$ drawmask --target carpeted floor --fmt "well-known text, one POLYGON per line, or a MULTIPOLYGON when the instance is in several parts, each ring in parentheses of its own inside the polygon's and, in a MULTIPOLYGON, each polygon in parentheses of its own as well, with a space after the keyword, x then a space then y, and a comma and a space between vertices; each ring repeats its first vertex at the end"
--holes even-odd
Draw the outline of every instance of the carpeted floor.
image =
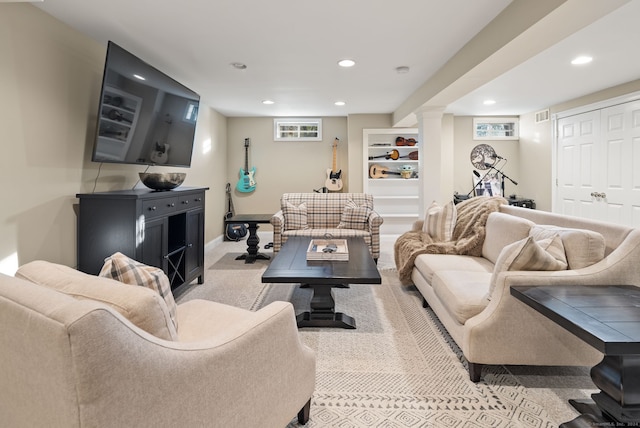
MULTIPOLYGON (((357 330, 308 328, 299 330, 302 340, 317 352, 317 380, 308 427, 553 427, 578 415, 567 403, 568 398, 586 398, 595 390, 586 368, 496 366, 486 369, 481 382, 475 384, 469 381, 464 358, 432 312, 422 308, 420 296, 415 287, 400 286, 392 262, 392 255, 385 252, 378 262, 384 282, 380 285, 353 284, 349 289, 335 289, 336 309, 356 317, 357 330)), ((299 312, 307 309, 311 291, 287 284, 261 284, 261 275, 268 262, 244 266, 244 262, 234 260, 236 255, 244 250, 246 243, 242 241, 238 243, 228 242, 207 249, 205 284, 193 287, 178 298, 178 302, 196 298, 210 299, 249 309, 255 310, 275 300, 290 300, 299 312)), ((297 426, 294 419, 290 427, 297 426)), ((393 248, 387 243, 383 248, 393 248)))

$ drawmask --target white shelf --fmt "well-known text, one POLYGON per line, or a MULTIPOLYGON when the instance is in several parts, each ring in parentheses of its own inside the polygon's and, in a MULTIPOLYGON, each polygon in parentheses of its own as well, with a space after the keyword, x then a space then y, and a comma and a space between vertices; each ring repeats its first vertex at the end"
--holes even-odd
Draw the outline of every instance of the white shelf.
POLYGON ((381 234, 401 234, 409 230, 414 222, 419 218, 420 197, 419 192, 420 185, 419 178, 403 178, 398 174, 400 168, 404 165, 409 165, 414 168, 416 175, 420 169, 421 155, 420 140, 415 146, 396 146, 396 137, 413 138, 418 141, 418 130, 414 128, 386 128, 384 129, 363 129, 363 167, 364 177, 363 184, 364 192, 371 194, 374 198, 374 208, 384 219, 381 229, 381 234), (373 164, 381 167, 375 174, 386 173, 386 178, 370 178, 370 169, 373 164), (417 151, 418 159, 410 159, 409 154, 417 151), (397 152, 398 159, 382 157, 387 155, 395 157, 397 152))

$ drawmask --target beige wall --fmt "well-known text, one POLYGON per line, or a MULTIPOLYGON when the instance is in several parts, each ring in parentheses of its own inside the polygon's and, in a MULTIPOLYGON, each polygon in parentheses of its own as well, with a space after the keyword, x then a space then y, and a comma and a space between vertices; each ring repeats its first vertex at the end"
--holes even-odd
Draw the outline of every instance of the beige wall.
MULTIPOLYGON (((348 168, 348 150, 347 121, 345 117, 323 117, 323 142, 293 142, 273 141, 273 118, 263 117, 236 117, 227 119, 228 133, 228 167, 225 182, 216 184, 224 186, 228 181, 234 190, 232 196, 236 214, 265 213, 274 213, 280 209, 279 201, 282 193, 293 192, 311 192, 324 186, 327 178, 327 169, 332 169, 333 157, 333 143, 336 136, 340 141, 337 147, 337 168, 342 171, 342 178, 345 185, 343 191, 347 191, 350 172, 348 168), (238 192, 235 188, 240 176, 240 170, 245 164, 244 138, 250 138, 249 159, 249 168, 255 167, 256 190, 249 193, 238 192)), ((263 230, 270 230, 270 225, 262 225, 263 230)))
MULTIPOLYGON (((553 141, 553 131, 554 121, 550 120, 539 124, 535 124, 535 113, 531 113, 520 116, 520 138, 519 151, 520 164, 518 194, 535 200, 537 210, 553 211, 553 194, 555 171, 552 163, 554 146, 553 141)), ((567 101, 550 107, 550 115, 614 98, 640 91, 640 79, 567 101)))
MULTIPOLYGON (((2 125, 2 150, 0 174, 6 195, 0 212, 0 272, 13 273, 18 265, 39 258, 72 266, 76 266, 76 194, 88 192, 130 188, 137 183, 137 174, 143 167, 105 164, 101 168, 90 160, 106 46, 80 34, 31 5, 3 3, 0 7, 0 114, 2 125)), ((207 196, 206 241, 210 240, 221 234, 224 205, 224 189, 213 187, 225 179, 226 129, 225 117, 203 107, 198 122, 193 167, 189 169, 185 185, 212 187, 207 196)))
MULTIPOLYGON (((479 144, 487 144, 491 146, 497 154, 507 159, 507 162, 501 170, 519 184, 516 186, 507 179, 505 179, 505 195, 517 194, 528 197, 522 193, 520 185, 523 179, 520 172, 519 144, 517 140, 473 140, 473 117, 467 116, 454 117, 454 162, 454 190, 460 194, 465 195, 473 188, 473 173, 474 167, 470 159, 470 154, 473 148, 479 144)), ((425 168, 428 168, 428 153, 425 156, 425 168)), ((488 170, 482 170, 476 169, 482 176, 488 170)))

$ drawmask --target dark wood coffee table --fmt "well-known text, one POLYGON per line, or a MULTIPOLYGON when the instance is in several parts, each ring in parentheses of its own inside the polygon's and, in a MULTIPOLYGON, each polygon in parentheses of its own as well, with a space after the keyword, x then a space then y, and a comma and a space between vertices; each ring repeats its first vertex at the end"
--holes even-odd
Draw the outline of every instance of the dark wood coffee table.
POLYGON ((307 285, 314 290, 309 312, 300 313, 297 317, 297 327, 321 327, 356 328, 355 318, 335 311, 335 302, 331 288, 348 288, 350 284, 381 284, 381 278, 368 247, 363 238, 347 238, 349 253, 349 261, 306 261, 306 254, 311 238, 307 237, 289 237, 262 276, 262 283, 299 283, 303 286, 307 285))
POLYGON ((570 400, 570 403, 583 414, 571 422, 565 423, 561 427, 626 426, 640 426, 640 287, 624 285, 598 286, 577 286, 519 286, 511 287, 510 292, 515 297, 580 338, 604 354, 603 360, 591 369, 591 378, 601 392, 592 395, 593 400, 570 400))

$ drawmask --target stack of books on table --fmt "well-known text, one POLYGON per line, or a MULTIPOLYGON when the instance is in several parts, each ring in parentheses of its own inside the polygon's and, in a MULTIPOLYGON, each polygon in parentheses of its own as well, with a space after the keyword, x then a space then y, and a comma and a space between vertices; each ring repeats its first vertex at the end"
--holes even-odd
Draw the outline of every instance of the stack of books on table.
POLYGON ((312 239, 308 247, 306 260, 310 261, 312 260, 331 261, 348 261, 349 257, 347 243, 346 239, 312 239))

